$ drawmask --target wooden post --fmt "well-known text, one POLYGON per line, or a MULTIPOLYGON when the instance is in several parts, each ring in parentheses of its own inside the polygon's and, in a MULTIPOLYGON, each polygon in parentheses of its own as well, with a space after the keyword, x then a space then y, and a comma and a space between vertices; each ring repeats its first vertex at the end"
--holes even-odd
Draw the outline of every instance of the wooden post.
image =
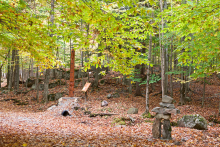
POLYGON ((74 60, 75 62, 75 51, 73 48, 71 51, 71 56, 70 71, 70 77, 69 92, 69 97, 74 97, 74 73, 75 67, 74 69, 75 64, 74 60))

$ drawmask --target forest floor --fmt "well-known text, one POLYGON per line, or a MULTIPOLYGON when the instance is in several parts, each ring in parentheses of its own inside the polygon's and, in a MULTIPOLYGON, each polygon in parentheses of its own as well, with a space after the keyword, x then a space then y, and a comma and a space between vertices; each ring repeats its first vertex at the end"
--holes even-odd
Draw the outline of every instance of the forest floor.
MULTIPOLYGON (((183 115, 190 114, 199 114, 206 118, 209 123, 208 130, 199 130, 174 126, 172 126, 172 140, 168 140, 154 139, 152 136, 152 127, 154 118, 143 118, 142 114, 145 110, 145 98, 140 96, 134 96, 135 90, 131 95, 126 91, 127 85, 117 84, 114 80, 101 86, 91 92, 91 87, 89 88, 88 95, 89 100, 85 103, 85 99, 80 99, 79 104, 93 113, 114 113, 119 115, 96 117, 89 117, 80 110, 74 111, 73 115, 64 117, 58 112, 46 110, 51 106, 58 103, 55 101, 50 101, 47 105, 41 102, 37 103, 36 98, 36 91, 32 90, 26 94, 21 94, 15 95, 12 91, 6 94, 1 93, 0 98, 0 146, 25 146, 32 147, 55 146, 64 146, 68 147, 85 146, 137 146, 220 146, 220 123, 212 123, 214 117, 215 121, 220 121, 218 114, 220 91, 220 78, 219 80, 215 74, 207 79, 205 100, 204 107, 201 108, 203 85, 202 80, 192 81, 190 87, 192 91, 191 95, 192 101, 186 103, 186 105, 180 106, 178 105, 180 97, 179 87, 180 87, 179 83, 174 83, 174 93, 173 97, 176 101, 174 104, 176 108, 182 113, 172 116, 171 122, 177 122, 183 115), (114 118, 128 118, 127 110, 132 107, 138 108, 138 114, 131 114, 130 116, 134 118, 135 122, 126 121, 126 125, 120 125, 114 124, 114 118), (108 99, 107 94, 118 93, 121 97, 108 99), (24 105, 16 105, 12 99, 16 99, 26 103, 24 105), (101 107, 101 101, 106 100, 109 106, 101 107)), ((151 90, 149 102, 150 110, 158 105, 162 101, 160 91, 161 91, 160 82, 154 84, 155 90, 151 90)), ((49 89, 49 93, 53 93, 64 92, 64 97, 68 97, 68 89, 69 81, 67 81, 67 85, 56 86, 55 88, 49 89)), ((75 97, 83 97, 85 93, 81 92, 82 86, 78 86, 75 90, 75 97)), ((144 84, 141 88, 144 96, 145 96, 145 87, 144 84)), ((40 102, 42 99, 42 91, 40 91, 40 102)), ((152 111, 151 115, 156 115, 152 111)))

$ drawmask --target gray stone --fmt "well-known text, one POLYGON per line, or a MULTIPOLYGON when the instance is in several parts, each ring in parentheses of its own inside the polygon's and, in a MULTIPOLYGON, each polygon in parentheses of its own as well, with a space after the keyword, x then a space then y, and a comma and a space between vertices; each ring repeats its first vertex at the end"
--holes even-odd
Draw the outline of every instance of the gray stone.
POLYGON ((53 105, 46 110, 52 110, 57 107, 56 106, 56 105, 53 105))
POLYGON ((31 87, 31 89, 36 89, 36 85, 34 83, 31 87))
POLYGON ((101 107, 108 106, 108 102, 104 100, 101 102, 101 107))
POLYGON ((170 139, 168 140, 172 139, 171 134, 172 129, 170 124, 170 120, 164 120, 163 123, 162 137, 164 139, 170 139))
POLYGON ((127 113, 128 114, 138 114, 138 109, 136 108, 130 108, 127 113))
POLYGON ((151 110, 153 112, 160 113, 161 111, 161 107, 156 107, 151 110))
POLYGON ((165 103, 161 102, 162 103, 159 103, 161 107, 173 109, 175 108, 174 104, 165 103))
POLYGON ((169 114, 166 115, 162 114, 156 114, 155 118, 162 119, 170 119, 171 117, 171 115, 169 114))
POLYGON ((207 130, 207 126, 208 124, 206 119, 200 115, 198 114, 194 115, 186 115, 181 118, 177 123, 177 126, 181 127, 185 127, 192 128, 200 130, 207 130))
POLYGON ((154 121, 154 123, 152 129, 152 133, 154 138, 160 138, 161 136, 161 119, 156 118, 154 121))
POLYGON ((159 114, 171 114, 171 113, 175 114, 179 114, 181 112, 177 109, 172 109, 166 108, 156 107, 154 108, 150 111, 155 112, 159 114))
POLYGON ((110 95, 109 93, 107 96, 108 99, 112 97, 111 93, 110 95))
POLYGON ((192 101, 193 100, 189 97, 185 97, 185 101, 188 102, 192 101))
POLYGON ((113 99, 114 98, 117 98, 121 96, 117 93, 116 93, 112 94, 113 99))
POLYGON ((162 102, 166 103, 170 103, 171 104, 173 102, 173 98, 169 96, 165 95, 162 97, 162 102))
POLYGON ((175 115, 180 113, 180 110, 176 109, 166 109, 166 107, 163 114, 175 114, 175 115))

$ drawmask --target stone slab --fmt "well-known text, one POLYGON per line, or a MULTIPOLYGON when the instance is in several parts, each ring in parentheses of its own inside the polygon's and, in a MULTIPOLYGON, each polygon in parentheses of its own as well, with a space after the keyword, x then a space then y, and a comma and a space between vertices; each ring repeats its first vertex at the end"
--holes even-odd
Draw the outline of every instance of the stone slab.
POLYGON ((162 97, 162 102, 171 104, 173 102, 173 98, 169 96, 165 95, 162 97))
POLYGON ((161 102, 162 103, 159 103, 161 107, 166 108, 175 109, 175 108, 174 104, 165 103, 161 102))
POLYGON ((178 114, 181 112, 177 109, 173 109, 158 107, 156 107, 154 108, 150 111, 155 112, 159 114, 178 114))
POLYGON ((170 114, 164 115, 166 114, 156 114, 155 118, 160 119, 170 119, 171 117, 171 115, 170 114))

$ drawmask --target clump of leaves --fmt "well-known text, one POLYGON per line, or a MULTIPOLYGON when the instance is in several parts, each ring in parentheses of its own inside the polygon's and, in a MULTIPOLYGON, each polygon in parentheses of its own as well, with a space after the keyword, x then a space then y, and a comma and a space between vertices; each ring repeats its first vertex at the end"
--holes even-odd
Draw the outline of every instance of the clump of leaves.
POLYGON ((177 126, 177 122, 171 122, 171 124, 170 122, 171 126, 177 126))
POLYGON ((124 121, 128 120, 130 120, 123 117, 120 118, 114 118, 112 124, 125 125, 126 125, 126 122, 124 121))
POLYGON ((145 120, 145 122, 149 123, 153 123, 153 121, 151 120, 145 120))
POLYGON ((155 116, 153 116, 148 112, 149 113, 144 112, 142 115, 143 118, 153 118, 155 116))

